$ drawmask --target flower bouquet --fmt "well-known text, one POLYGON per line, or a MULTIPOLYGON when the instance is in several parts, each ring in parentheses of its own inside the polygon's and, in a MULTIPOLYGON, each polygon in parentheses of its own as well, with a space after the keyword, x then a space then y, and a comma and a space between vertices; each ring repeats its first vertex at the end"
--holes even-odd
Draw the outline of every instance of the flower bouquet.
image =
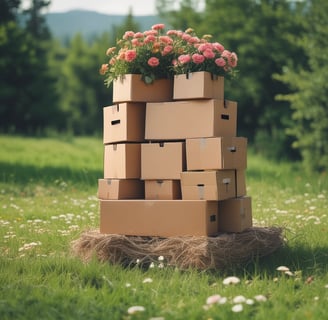
POLYGON ((171 30, 164 32, 165 24, 157 24, 152 26, 151 30, 140 32, 126 31, 122 38, 117 41, 117 46, 109 48, 106 53, 109 58, 108 63, 103 64, 100 69, 100 73, 105 76, 105 83, 108 87, 115 80, 127 74, 139 74, 142 80, 147 84, 153 83, 156 79, 171 78, 177 74, 186 74, 199 71, 209 72, 213 75, 220 76, 224 76, 228 74, 234 75, 238 59, 236 53, 228 51, 223 45, 217 42, 210 42, 212 35, 205 35, 199 38, 191 27, 185 31, 171 30))

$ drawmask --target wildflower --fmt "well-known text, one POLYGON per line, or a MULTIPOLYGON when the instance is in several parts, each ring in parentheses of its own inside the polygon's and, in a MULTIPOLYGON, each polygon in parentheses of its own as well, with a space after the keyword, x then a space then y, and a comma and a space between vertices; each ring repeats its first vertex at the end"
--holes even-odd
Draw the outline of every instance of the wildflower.
POLYGON ((209 296, 206 301, 207 306, 208 305, 211 305, 219 302, 222 297, 218 294, 214 294, 216 295, 209 296))
POLYGON ((236 313, 243 311, 243 307, 242 304, 237 304, 232 307, 232 311, 236 313))
POLYGON ((246 302, 246 298, 244 296, 240 295, 238 296, 237 296, 233 298, 233 302, 237 304, 244 303, 246 302))
POLYGON ((142 312, 146 310, 145 309, 143 306, 133 306, 129 308, 128 309, 128 314, 134 314, 138 312, 142 312))
POLYGON ((263 295, 257 295, 253 298, 258 302, 263 302, 267 301, 267 298, 263 295))
POLYGON ((145 278, 143 281, 143 283, 151 283, 154 281, 150 278, 145 278))
POLYGON ((223 280, 223 284, 226 285, 236 284, 240 283, 240 279, 239 278, 234 276, 229 276, 231 277, 228 277, 223 280))

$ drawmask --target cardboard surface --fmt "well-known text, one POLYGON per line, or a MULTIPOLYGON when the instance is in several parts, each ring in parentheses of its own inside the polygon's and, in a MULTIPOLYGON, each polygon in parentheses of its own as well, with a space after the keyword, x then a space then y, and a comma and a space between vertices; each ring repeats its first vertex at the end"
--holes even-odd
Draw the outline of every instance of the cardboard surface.
POLYGON ((181 181, 182 199, 187 200, 220 200, 232 198, 236 196, 235 170, 222 170, 218 171, 186 171, 181 173, 181 181))
POLYGON ((174 76, 173 95, 173 100, 190 99, 200 99, 204 98, 211 99, 224 99, 224 77, 214 77, 211 73, 207 72, 193 72, 195 73, 183 74, 174 76))
POLYGON ((156 103, 146 103, 146 110, 145 140, 175 140, 192 138, 213 137, 227 136, 229 137, 236 136, 237 124, 237 103, 233 101, 210 99, 205 99, 201 100, 191 100, 156 103))
POLYGON ((180 180, 145 180, 145 199, 148 200, 172 200, 181 199, 181 189, 180 180))
POLYGON ((247 192, 246 185, 246 170, 245 170, 240 169, 235 171, 236 173, 236 197, 239 197, 246 196, 247 192))
POLYGON ((141 173, 141 143, 121 143, 119 144, 109 144, 104 146, 104 178, 115 179, 140 179, 141 173))
POLYGON ((185 153, 185 142, 158 142, 154 143, 141 143, 141 179, 146 180, 155 180, 159 179, 174 180, 180 180, 180 172, 185 170, 186 166, 185 153))
POLYGON ((100 200, 100 233, 129 235, 144 236, 158 236, 162 237, 179 236, 208 236, 217 234, 218 226, 218 202, 214 201, 204 201, 198 200, 194 201, 174 200, 100 200))
POLYGON ((146 103, 119 103, 114 105, 103 108, 103 143, 105 144, 121 142, 144 142, 145 118, 145 113, 146 103))
POLYGON ((141 80, 141 76, 137 74, 128 74, 113 81, 113 103, 124 102, 133 102, 168 101, 172 101, 173 95, 173 81, 169 79, 160 79, 156 80, 151 84, 146 84, 141 80))
POLYGON ((137 179, 98 179, 98 198, 105 200, 128 199, 144 199, 144 181, 137 179))
POLYGON ((219 202, 219 218, 218 231, 223 232, 241 232, 248 228, 252 227, 252 210, 251 197, 247 196, 245 197, 241 197, 220 201, 219 202))
POLYGON ((187 170, 209 170, 232 169, 245 169, 247 166, 247 138, 241 137, 215 137, 211 138, 204 138, 186 139, 187 170))

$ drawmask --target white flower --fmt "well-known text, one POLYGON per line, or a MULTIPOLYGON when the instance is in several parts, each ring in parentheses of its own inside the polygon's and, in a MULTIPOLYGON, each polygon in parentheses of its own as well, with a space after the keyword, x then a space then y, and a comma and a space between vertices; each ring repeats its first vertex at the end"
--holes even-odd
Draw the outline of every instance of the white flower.
POLYGON ((279 271, 284 272, 289 271, 289 268, 285 266, 279 266, 279 268, 278 266, 276 270, 279 271))
POLYGON ((243 307, 242 304, 237 304, 232 307, 232 311, 237 313, 243 311, 243 307))
POLYGON ((245 303, 248 305, 253 305, 254 304, 254 300, 252 299, 246 299, 245 303))
POLYGON ((325 288, 328 289, 328 284, 327 285, 326 283, 325 288))
POLYGON ((164 257, 163 256, 159 256, 158 259, 158 261, 164 261, 164 257))
POLYGON ((254 298, 255 300, 259 302, 263 302, 267 301, 267 298, 263 295, 256 295, 254 298))
POLYGON ((133 306, 129 308, 128 309, 128 314, 134 314, 138 312, 142 312, 146 310, 145 309, 143 306, 133 306))
POLYGON ((229 276, 231 277, 228 277, 223 280, 223 284, 225 285, 236 284, 240 283, 240 279, 239 278, 234 276, 229 276))
POLYGON ((215 295, 209 296, 206 301, 206 304, 209 305, 216 303, 220 303, 219 302, 221 298, 221 296, 217 294, 215 295))
POLYGON ((234 296, 233 301, 236 305, 237 304, 245 303, 246 302, 246 298, 244 296, 240 295, 235 297, 234 296))
POLYGON ((150 278, 145 278, 143 281, 143 283, 151 283, 154 281, 150 278))

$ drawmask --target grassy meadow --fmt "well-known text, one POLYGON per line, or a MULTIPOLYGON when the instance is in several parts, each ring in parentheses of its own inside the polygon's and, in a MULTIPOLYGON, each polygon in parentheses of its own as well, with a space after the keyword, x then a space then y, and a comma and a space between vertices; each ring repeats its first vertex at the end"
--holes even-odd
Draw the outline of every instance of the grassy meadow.
POLYGON ((307 174, 301 170, 297 163, 274 163, 248 151, 247 192, 252 198, 254 224, 261 226, 280 226, 285 228, 286 245, 271 255, 251 262, 242 268, 220 271, 179 270, 165 265, 165 259, 147 270, 139 268, 125 268, 95 261, 86 264, 70 253, 70 245, 85 229, 98 227, 97 179, 102 177, 103 148, 101 139, 88 137, 27 138, 2 135, 0 142, 0 319, 163 319, 288 319, 327 319, 328 285, 328 180, 326 175, 307 174), (227 285, 223 282, 230 276, 237 277, 240 283, 227 285), (287 266, 290 272, 277 271, 278 266, 287 266))

